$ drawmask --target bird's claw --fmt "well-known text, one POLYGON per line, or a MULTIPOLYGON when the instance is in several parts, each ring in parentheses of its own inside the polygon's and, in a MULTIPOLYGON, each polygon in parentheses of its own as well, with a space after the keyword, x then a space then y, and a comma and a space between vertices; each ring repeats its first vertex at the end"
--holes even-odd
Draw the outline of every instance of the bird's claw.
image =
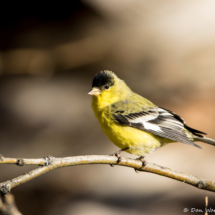
POLYGON ((139 173, 139 170, 135 168, 134 167, 134 171, 137 173, 139 173))
MULTIPOLYGON (((122 159, 121 160, 121 155, 120 154, 121 150, 118 151, 112 154, 110 154, 110 156, 114 156, 118 158, 117 163, 120 163, 122 159)), ((109 165, 112 167, 114 167, 114 165, 112 164, 109 165)))
MULTIPOLYGON (((129 147, 125 147, 127 148, 124 148, 115 152, 115 153, 109 155, 112 156, 116 156, 118 158, 117 163, 118 165, 122 160, 120 153, 129 149, 129 147)), ((110 163, 111 167, 115 166, 112 164, 111 164, 110 163)))
MULTIPOLYGON (((144 156, 141 156, 135 160, 140 160, 142 163, 142 167, 144 167, 147 163, 144 158, 144 156)), ((135 172, 138 173, 140 173, 138 172, 142 170, 134 168, 135 172)))
POLYGON ((122 159, 121 158, 120 151, 116 151, 118 152, 114 153, 114 157, 115 156, 118 158, 117 163, 120 163, 122 159))
POLYGON ((145 160, 144 156, 140 156, 140 157, 136 159, 139 160, 142 162, 142 167, 144 167, 147 163, 145 160))

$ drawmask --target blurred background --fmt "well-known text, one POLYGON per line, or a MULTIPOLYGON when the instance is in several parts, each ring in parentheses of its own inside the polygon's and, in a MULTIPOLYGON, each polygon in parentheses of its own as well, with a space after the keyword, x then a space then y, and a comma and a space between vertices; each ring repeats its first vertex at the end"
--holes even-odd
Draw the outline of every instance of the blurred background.
MULTIPOLYGON (((58 157, 86 155, 108 155, 118 150, 102 132, 91 108, 91 97, 87 95, 91 88, 92 80, 95 74, 102 70, 112 70, 130 86, 132 90, 144 96, 158 105, 175 112, 184 118, 189 126, 207 132, 210 138, 215 138, 215 16, 214 10, 215 2, 211 0, 202 1, 198 0, 165 0, 157 1, 153 0, 137 1, 127 0, 91 1, 67 1, 46 5, 33 1, 28 5, 14 4, 12 12, 10 4, 3 3, 0 21, 0 153, 6 157, 38 158, 50 155, 58 157)), ((52 171, 12 190, 18 207, 23 214, 61 215, 102 215, 117 214, 121 215, 164 214, 184 214, 183 208, 194 208, 203 209, 205 195, 209 196, 209 206, 215 209, 215 198, 213 193, 203 191, 170 179, 147 173, 136 174, 133 169, 116 166, 112 168, 108 165, 90 165, 64 168, 52 171)), ((180 143, 174 143, 161 148, 146 158, 147 161, 200 177, 215 181, 215 147, 201 143, 202 150, 180 143)), ((0 165, 0 182, 8 180, 35 168, 30 166, 0 165)), ((124 152, 121 156, 135 157, 124 152)))

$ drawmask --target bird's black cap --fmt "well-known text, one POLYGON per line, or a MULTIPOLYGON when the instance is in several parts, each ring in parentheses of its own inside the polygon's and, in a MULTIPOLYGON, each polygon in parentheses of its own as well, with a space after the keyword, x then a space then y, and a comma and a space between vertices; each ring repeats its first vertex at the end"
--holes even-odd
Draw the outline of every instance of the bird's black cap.
POLYGON ((114 85, 114 73, 110 71, 106 70, 104 71, 102 71, 95 75, 95 76, 93 80, 92 87, 98 87, 98 88, 102 86, 107 85, 111 86, 114 85))

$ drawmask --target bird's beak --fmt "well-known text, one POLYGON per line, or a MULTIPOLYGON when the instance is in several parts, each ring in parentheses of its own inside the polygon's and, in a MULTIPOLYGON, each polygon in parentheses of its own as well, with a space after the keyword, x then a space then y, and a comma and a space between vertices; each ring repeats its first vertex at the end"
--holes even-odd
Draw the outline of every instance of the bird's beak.
POLYGON ((87 94, 91 95, 95 95, 93 96, 100 95, 101 91, 97 88, 94 88, 87 94))

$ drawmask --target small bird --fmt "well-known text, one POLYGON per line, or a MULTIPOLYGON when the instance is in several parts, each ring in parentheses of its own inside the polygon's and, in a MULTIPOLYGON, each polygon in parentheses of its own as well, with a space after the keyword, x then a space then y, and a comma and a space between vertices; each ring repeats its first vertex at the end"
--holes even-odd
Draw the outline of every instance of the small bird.
POLYGON ((179 116, 173 112, 157 106, 145 98, 135 93, 128 87, 124 81, 120 79, 111 71, 105 70, 95 75, 92 85, 92 89, 88 94, 93 96, 92 99, 92 106, 94 113, 98 120, 103 131, 112 142, 121 149, 115 153, 120 162, 120 152, 125 151, 128 153, 137 155, 144 165, 144 156, 151 153, 156 149, 168 143, 179 142, 194 146, 201 149, 202 148, 193 141, 199 141, 214 145, 215 145, 215 140, 205 137, 206 133, 192 128, 186 125, 184 120, 179 116))

